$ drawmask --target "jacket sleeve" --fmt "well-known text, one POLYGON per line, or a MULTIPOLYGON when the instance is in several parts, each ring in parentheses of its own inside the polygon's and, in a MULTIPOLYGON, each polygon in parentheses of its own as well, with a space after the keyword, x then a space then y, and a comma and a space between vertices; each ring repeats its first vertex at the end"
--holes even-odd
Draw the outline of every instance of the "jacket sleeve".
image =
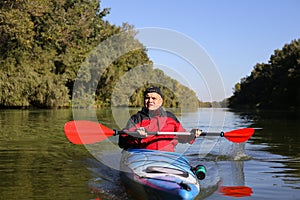
MULTIPOLYGON (((129 135, 125 133, 123 133, 119 135, 119 139, 118 143, 119 147, 124 149, 133 148, 139 148, 141 143, 141 139, 139 138, 134 137, 129 135)), ((122 130, 125 131, 135 131, 137 127, 137 124, 135 122, 135 116, 132 116, 127 123, 126 127, 122 130)))
POLYGON ((120 148, 126 149, 131 148, 139 148, 141 143, 141 139, 140 138, 136 138, 132 136, 125 134, 120 134, 119 136, 119 140, 118 144, 120 148))
POLYGON ((195 138, 194 134, 190 134, 192 135, 184 136, 180 136, 178 137, 178 141, 181 143, 186 143, 193 144, 195 140, 195 138))
MULTIPOLYGON (((186 143, 193 144, 195 140, 195 138, 194 134, 190 134, 192 135, 178 135, 178 142, 182 143, 186 143)), ((176 128, 176 132, 186 132, 186 131, 182 126, 180 122, 178 122, 176 128)))

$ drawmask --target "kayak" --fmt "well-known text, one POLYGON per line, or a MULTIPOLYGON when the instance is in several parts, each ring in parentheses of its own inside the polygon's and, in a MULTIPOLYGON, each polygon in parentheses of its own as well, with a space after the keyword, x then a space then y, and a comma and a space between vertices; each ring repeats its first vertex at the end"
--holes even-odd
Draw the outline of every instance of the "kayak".
POLYGON ((129 149, 127 150, 123 150, 120 166, 120 175, 122 184, 124 185, 129 195, 136 199, 190 199, 194 199, 200 192, 200 185, 198 179, 204 179, 206 171, 203 165, 199 165, 196 167, 191 167, 186 157, 178 153, 143 149, 129 149))

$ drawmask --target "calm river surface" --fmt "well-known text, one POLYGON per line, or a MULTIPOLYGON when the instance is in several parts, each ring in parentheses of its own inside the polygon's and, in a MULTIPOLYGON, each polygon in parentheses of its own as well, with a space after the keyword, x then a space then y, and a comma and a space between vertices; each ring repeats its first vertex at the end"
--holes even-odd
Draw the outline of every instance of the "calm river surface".
MULTIPOLYGON (((120 182, 118 168, 121 150, 117 146, 117 137, 112 137, 102 142, 91 145, 73 145, 66 138, 63 131, 64 124, 74 118, 78 119, 95 120, 95 115, 99 122, 110 128, 121 129, 129 115, 137 111, 119 108, 106 108, 99 110, 79 110, 74 113, 71 109, 55 110, 0 110, 0 199, 78 199, 82 200, 101 199, 129 199, 120 182)), ((198 138, 193 145, 179 145, 177 151, 184 153, 190 161, 191 165, 204 164, 207 169, 206 178, 200 182, 202 191, 198 199, 232 199, 234 194, 224 192, 224 188, 233 191, 233 186, 244 186, 237 195, 244 196, 240 199, 300 199, 300 112, 267 111, 259 112, 231 111, 227 109, 199 109, 195 111, 183 111, 173 110, 183 124, 186 129, 197 128, 207 131, 228 131, 244 127, 252 127, 257 128, 255 133, 246 143, 238 144, 230 142, 224 138, 218 137, 198 138)))

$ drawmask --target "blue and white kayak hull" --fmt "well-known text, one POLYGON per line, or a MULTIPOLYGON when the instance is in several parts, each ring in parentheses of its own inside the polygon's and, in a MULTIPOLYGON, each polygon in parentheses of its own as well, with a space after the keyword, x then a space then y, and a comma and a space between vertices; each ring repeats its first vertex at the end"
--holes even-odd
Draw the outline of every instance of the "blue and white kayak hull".
POLYGON ((182 155, 177 153, 142 149, 130 149, 123 152, 121 162, 121 179, 130 196, 139 199, 194 199, 200 192, 200 187, 199 182, 192 169, 187 159, 182 155))

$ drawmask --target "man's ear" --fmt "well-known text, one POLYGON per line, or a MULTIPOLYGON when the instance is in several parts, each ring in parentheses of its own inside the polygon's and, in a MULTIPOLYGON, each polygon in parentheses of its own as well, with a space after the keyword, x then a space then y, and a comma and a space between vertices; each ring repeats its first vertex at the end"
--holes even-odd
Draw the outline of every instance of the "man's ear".
POLYGON ((164 101, 162 97, 161 99, 161 107, 163 105, 163 101, 164 101))

